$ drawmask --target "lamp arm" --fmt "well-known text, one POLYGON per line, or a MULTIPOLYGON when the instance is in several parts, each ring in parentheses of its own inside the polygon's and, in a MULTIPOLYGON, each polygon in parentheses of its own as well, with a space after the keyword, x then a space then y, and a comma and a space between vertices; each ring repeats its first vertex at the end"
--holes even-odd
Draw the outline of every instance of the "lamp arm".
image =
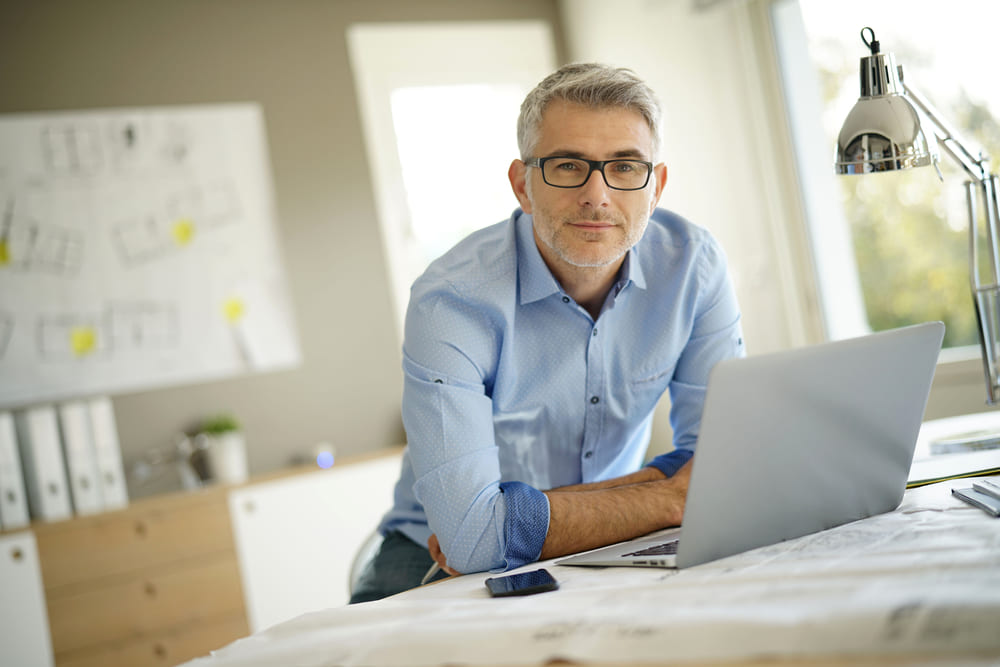
POLYGON ((987 394, 987 404, 992 405, 1000 404, 1000 179, 988 171, 989 156, 985 151, 973 149, 926 98, 904 82, 901 67, 897 71, 905 92, 909 98, 927 117, 934 126, 934 133, 940 145, 959 164, 969 177, 967 185, 967 197, 969 220, 969 258, 970 284, 975 305, 987 394), (979 238, 986 242, 981 249, 979 238))
POLYGON ((990 161, 989 155, 982 150, 974 150, 969 147, 969 142, 962 137, 958 131, 945 120, 937 109, 922 95, 903 80, 902 67, 899 67, 899 76, 906 94, 928 118, 934 126, 935 135, 939 143, 950 156, 958 163, 971 179, 978 182, 986 178, 988 173, 986 163, 990 161))

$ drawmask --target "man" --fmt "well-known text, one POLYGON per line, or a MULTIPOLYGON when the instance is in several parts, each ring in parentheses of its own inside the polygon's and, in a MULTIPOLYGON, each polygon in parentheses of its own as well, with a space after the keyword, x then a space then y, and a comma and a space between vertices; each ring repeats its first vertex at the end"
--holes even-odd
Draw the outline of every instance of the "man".
MULTIPOLYGON (((520 206, 506 222, 476 232, 432 264, 413 286, 405 328, 403 418, 408 440, 393 506, 379 527, 386 541, 363 575, 352 602, 375 599, 416 586, 435 560, 448 572, 499 571, 628 539, 681 522, 709 369, 719 360, 744 354, 739 312, 720 249, 706 231, 656 206, 667 178, 666 166, 658 160, 660 110, 652 91, 630 71, 591 64, 565 66, 541 82, 525 99, 518 123, 519 159, 513 161, 507 174, 520 206), (675 449, 642 468, 655 404, 667 388, 670 392, 675 449)), ((475 168, 474 150, 458 159, 454 168, 475 168)))

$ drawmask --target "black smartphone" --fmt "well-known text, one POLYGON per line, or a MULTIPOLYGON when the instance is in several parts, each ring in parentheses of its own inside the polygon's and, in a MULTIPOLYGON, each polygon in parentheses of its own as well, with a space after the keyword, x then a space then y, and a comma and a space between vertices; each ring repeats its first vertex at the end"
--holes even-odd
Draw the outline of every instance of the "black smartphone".
POLYGON ((558 582, 546 569, 539 569, 533 571, 486 579, 485 583, 492 597, 514 596, 529 595, 558 589, 558 582))

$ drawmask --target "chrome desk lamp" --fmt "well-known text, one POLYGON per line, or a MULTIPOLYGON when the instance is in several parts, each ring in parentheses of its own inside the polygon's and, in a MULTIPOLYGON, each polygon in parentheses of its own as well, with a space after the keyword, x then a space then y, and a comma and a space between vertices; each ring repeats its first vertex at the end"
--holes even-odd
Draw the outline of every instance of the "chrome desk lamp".
POLYGON ((871 27, 861 30, 861 38, 871 53, 860 60, 860 97, 844 121, 837 143, 836 172, 840 174, 863 174, 934 165, 940 175, 936 143, 959 164, 969 178, 966 184, 969 219, 969 266, 970 284, 977 317, 987 391, 987 404, 1000 402, 1000 384, 998 380, 998 362, 1000 355, 1000 217, 998 206, 998 177, 987 170, 988 156, 981 150, 974 150, 925 98, 904 82, 902 67, 897 67, 893 53, 883 53, 871 27), (984 250, 977 240, 982 236, 986 241, 984 250), (936 142, 928 138, 928 130, 933 133, 936 142))

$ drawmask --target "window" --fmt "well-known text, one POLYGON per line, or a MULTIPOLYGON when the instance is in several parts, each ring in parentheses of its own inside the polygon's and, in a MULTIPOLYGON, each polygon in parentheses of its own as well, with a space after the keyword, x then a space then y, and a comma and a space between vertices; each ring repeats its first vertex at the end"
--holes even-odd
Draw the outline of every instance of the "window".
POLYGON ((417 250, 408 280, 412 281, 429 263, 471 232, 500 220, 516 206, 505 176, 511 160, 518 155, 515 126, 521 102, 528 91, 517 85, 465 84, 398 88, 391 93, 392 116, 410 222, 407 236, 417 250), (450 138, 448 149, 443 148, 442 138, 450 138))
POLYGON ((968 280, 968 220, 963 183, 966 177, 947 155, 941 154, 942 182, 933 168, 864 176, 833 176, 833 153, 841 124, 858 96, 858 63, 868 52, 859 35, 862 27, 872 26, 884 52, 894 52, 909 84, 924 94, 965 136, 995 158, 1000 157, 1000 89, 995 84, 995 68, 986 51, 992 43, 991 32, 1000 19, 1000 5, 984 0, 956 0, 946 6, 927 0, 843 0, 833 3, 823 0, 777 1, 771 11, 802 177, 826 319, 832 338, 938 318, 947 324, 945 348, 978 345, 977 328, 968 280))
POLYGON ((350 27, 348 37, 380 225, 388 263, 400 338, 410 286, 431 261, 475 229, 503 220, 518 204, 506 179, 509 162, 517 156, 516 121, 522 99, 538 81, 554 69, 554 50, 550 27, 537 21, 511 22, 427 24, 361 24, 350 27))

